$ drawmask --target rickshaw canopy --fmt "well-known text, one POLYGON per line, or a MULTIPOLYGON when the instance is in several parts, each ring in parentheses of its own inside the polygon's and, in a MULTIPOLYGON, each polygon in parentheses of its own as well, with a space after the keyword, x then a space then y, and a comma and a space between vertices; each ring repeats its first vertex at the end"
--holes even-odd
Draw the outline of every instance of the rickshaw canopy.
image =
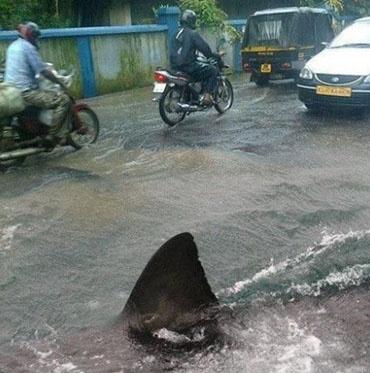
POLYGON ((243 42, 243 48, 248 47, 260 47, 285 48, 311 46, 317 46, 323 42, 332 40, 334 36, 332 25, 332 17, 328 11, 324 9, 304 7, 290 7, 288 8, 278 8, 255 12, 248 20, 243 42))

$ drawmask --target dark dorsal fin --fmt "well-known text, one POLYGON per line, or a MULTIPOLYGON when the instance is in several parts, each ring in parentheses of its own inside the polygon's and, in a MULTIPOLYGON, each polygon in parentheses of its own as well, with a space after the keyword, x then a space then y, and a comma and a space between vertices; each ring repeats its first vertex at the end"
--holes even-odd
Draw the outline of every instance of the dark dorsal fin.
POLYGON ((126 327, 131 330, 141 332, 150 332, 163 328, 178 331, 186 329, 202 321, 202 311, 211 305, 218 304, 217 299, 211 290, 198 257, 198 250, 190 233, 180 233, 163 244, 149 261, 133 289, 122 313, 126 327))

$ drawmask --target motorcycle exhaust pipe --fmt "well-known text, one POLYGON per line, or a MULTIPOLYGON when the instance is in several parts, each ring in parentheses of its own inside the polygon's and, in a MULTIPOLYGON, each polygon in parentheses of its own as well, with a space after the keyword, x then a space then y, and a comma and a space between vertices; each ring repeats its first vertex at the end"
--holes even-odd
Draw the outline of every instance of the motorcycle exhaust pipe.
POLYGON ((27 149, 22 149, 1 153, 0 154, 0 161, 6 161, 14 159, 21 158, 36 154, 41 153, 46 151, 46 148, 25 148, 27 149))
POLYGON ((191 105, 187 104, 177 103, 178 108, 183 112, 191 112, 200 111, 199 106, 195 105, 191 105))

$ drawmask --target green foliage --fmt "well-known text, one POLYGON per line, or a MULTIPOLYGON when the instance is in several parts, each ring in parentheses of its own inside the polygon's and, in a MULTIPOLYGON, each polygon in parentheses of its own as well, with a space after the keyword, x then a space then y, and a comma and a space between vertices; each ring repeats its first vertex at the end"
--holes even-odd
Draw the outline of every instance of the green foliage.
POLYGON ((71 0, 16 0, 18 1, 10 0, 0 0, 0 29, 8 29, 12 30, 16 28, 19 23, 26 21, 33 21, 39 24, 42 28, 49 27, 54 27, 67 26, 71 24, 71 21, 64 15, 60 15, 60 10, 68 5, 70 9, 71 0))
POLYGON ((180 0, 180 7, 182 10, 189 9, 193 10, 197 14, 198 20, 198 26, 203 27, 222 27, 227 17, 226 13, 221 10, 217 5, 216 0, 180 0))
MULTIPOLYGON (((361 16, 367 16, 370 12, 370 0, 326 0, 325 3, 331 7, 339 13, 345 15, 351 15, 360 17, 361 16)), ((315 6, 322 5, 322 0, 299 0, 297 5, 315 6)))
POLYGON ((343 0, 344 5, 343 8, 344 12, 342 13, 358 16, 365 16, 369 15, 370 11, 370 0, 343 0))
POLYGON ((326 4, 330 6, 336 10, 339 11, 339 10, 343 10, 343 1, 341 0, 327 0, 326 3, 326 4))
POLYGON ((227 14, 219 7, 216 0, 179 0, 181 10, 190 9, 194 11, 197 15, 197 25, 202 28, 208 28, 219 34, 226 32, 228 35, 231 42, 234 43, 241 39, 241 35, 235 28, 230 25, 226 23, 227 18, 227 14))
MULTIPOLYGON (((343 10, 343 6, 344 0, 326 0, 325 3, 328 6, 332 8, 337 11, 339 11, 343 10)), ((312 7, 324 4, 322 0, 300 0, 298 5, 308 6, 312 6, 312 7)), ((352 0, 350 1, 355 1, 356 3, 356 0, 352 0)))

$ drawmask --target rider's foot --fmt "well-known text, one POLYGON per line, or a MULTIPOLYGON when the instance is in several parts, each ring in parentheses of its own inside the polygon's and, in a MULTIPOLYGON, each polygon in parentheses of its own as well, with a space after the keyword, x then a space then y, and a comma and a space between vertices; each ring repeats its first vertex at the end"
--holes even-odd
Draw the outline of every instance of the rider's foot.
POLYGON ((205 106, 209 106, 213 105, 214 102, 211 94, 209 93, 205 93, 201 101, 201 104, 205 106))

